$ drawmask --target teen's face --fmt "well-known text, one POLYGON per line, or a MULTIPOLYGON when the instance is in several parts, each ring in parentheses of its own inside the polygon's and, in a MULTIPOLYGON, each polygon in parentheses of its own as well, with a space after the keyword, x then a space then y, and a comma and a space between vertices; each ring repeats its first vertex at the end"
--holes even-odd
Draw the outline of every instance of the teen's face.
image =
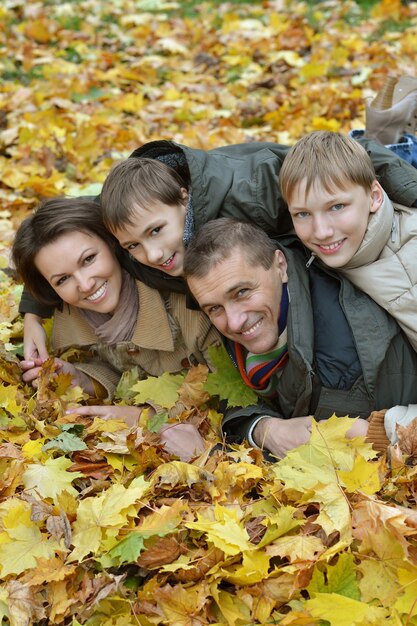
POLYGON ((178 205, 169 205, 156 201, 151 208, 145 209, 136 205, 131 218, 134 225, 126 224, 112 232, 123 247, 138 261, 143 264, 160 270, 172 276, 181 276, 183 272, 183 265, 185 249, 183 239, 186 208, 186 191, 183 203, 178 205))
POLYGON ((120 265, 109 247, 102 239, 91 233, 76 231, 72 231, 62 235, 55 241, 43 247, 35 257, 35 264, 37 268, 64 302, 77 307, 103 313, 113 313, 119 301, 122 282, 122 274, 120 265))
POLYGON ((226 337, 244 346, 247 350, 257 354, 265 353, 274 348, 278 341, 278 324, 283 282, 287 282, 287 264, 283 253, 277 250, 271 268, 267 270, 260 266, 253 266, 238 249, 234 249, 228 258, 214 266, 204 278, 192 277, 188 279, 188 285, 203 311, 207 314, 214 326, 226 337))
POLYGON ((316 254, 326 265, 336 268, 342 267, 349 262, 359 248, 367 229, 370 215, 378 210, 383 200, 383 192, 379 183, 374 181, 369 192, 358 185, 349 183, 344 190, 335 188, 331 192, 327 191, 320 182, 314 183, 306 195, 306 178, 295 188, 288 205, 296 233, 306 247, 316 254))

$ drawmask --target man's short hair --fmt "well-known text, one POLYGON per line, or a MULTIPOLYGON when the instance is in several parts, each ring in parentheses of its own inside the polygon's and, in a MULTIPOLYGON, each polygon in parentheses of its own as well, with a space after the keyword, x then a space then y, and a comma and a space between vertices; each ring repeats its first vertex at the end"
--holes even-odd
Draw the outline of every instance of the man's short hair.
POLYGON ((118 242, 103 224, 100 205, 94 201, 81 198, 58 197, 42 202, 32 216, 24 219, 17 231, 13 244, 11 258, 17 277, 24 282, 26 287, 38 302, 53 306, 61 305, 61 300, 53 288, 35 266, 35 258, 43 247, 57 240, 60 236, 70 232, 77 231, 95 235, 105 241, 114 252, 119 248, 118 242))
POLYGON ((369 190, 376 177, 372 161, 364 148, 356 141, 350 137, 337 132, 315 131, 303 137, 291 148, 285 158, 279 174, 280 189, 284 200, 289 203, 296 187, 301 181, 306 180, 306 195, 315 182, 319 182, 327 192, 331 193, 336 188, 345 189, 350 182, 369 190))
POLYGON ((184 274, 186 278, 192 277, 201 278, 205 277, 213 267, 229 257, 238 248, 245 256, 251 265, 257 267, 261 266, 266 270, 270 269, 274 260, 276 249, 276 245, 263 230, 254 224, 231 218, 218 218, 205 224, 192 239, 190 244, 185 253, 184 266, 184 274))
POLYGON ((156 200, 171 206, 177 205, 183 201, 181 188, 186 187, 182 178, 173 168, 156 159, 129 157, 112 168, 104 183, 100 197, 103 219, 106 226, 112 231, 127 225, 135 225, 134 209, 136 205, 151 210, 156 200))

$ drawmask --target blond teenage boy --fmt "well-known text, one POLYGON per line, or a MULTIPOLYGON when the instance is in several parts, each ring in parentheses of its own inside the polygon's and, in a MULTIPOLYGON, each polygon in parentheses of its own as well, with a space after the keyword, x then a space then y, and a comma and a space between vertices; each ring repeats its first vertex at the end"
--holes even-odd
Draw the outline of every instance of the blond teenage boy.
POLYGON ((324 264, 339 271, 390 313, 403 329, 413 347, 417 352, 417 210, 393 203, 388 197, 377 180, 371 160, 363 147, 351 138, 337 133, 318 131, 305 136, 292 147, 285 159, 279 175, 281 192, 288 205, 296 234, 311 252, 307 265, 318 259, 324 264))

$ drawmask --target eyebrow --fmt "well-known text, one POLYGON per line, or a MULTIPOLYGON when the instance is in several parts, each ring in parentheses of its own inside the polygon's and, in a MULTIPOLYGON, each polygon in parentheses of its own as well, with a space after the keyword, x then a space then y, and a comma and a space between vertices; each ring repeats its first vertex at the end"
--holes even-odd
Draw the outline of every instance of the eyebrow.
MULTIPOLYGON (((79 256, 76 262, 78 263, 79 265, 83 257, 86 253, 91 253, 89 252, 93 251, 93 248, 88 248, 84 250, 83 250, 79 256)), ((65 272, 60 273, 51 275, 49 280, 51 281, 56 278, 66 275, 66 272, 65 272)))

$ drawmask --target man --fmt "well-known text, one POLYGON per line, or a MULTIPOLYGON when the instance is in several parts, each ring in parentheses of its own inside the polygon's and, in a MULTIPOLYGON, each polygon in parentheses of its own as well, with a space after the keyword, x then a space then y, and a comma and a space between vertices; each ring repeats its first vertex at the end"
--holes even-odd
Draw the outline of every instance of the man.
POLYGON ((329 268, 306 267, 307 255, 297 239, 287 238, 280 243, 272 241, 262 230, 251 224, 222 217, 203 226, 191 242, 185 256, 185 273, 189 287, 200 306, 223 336, 228 351, 246 384, 254 389, 263 401, 258 406, 234 411, 226 415, 223 427, 228 435, 239 436, 279 457, 309 439, 312 415, 316 420, 326 419, 334 413, 340 416, 360 417, 349 430, 350 436, 366 435, 368 424, 365 419, 375 410, 385 409, 397 404, 415 403, 417 399, 417 357, 394 320, 365 294, 359 291, 343 277, 335 275, 329 268))

